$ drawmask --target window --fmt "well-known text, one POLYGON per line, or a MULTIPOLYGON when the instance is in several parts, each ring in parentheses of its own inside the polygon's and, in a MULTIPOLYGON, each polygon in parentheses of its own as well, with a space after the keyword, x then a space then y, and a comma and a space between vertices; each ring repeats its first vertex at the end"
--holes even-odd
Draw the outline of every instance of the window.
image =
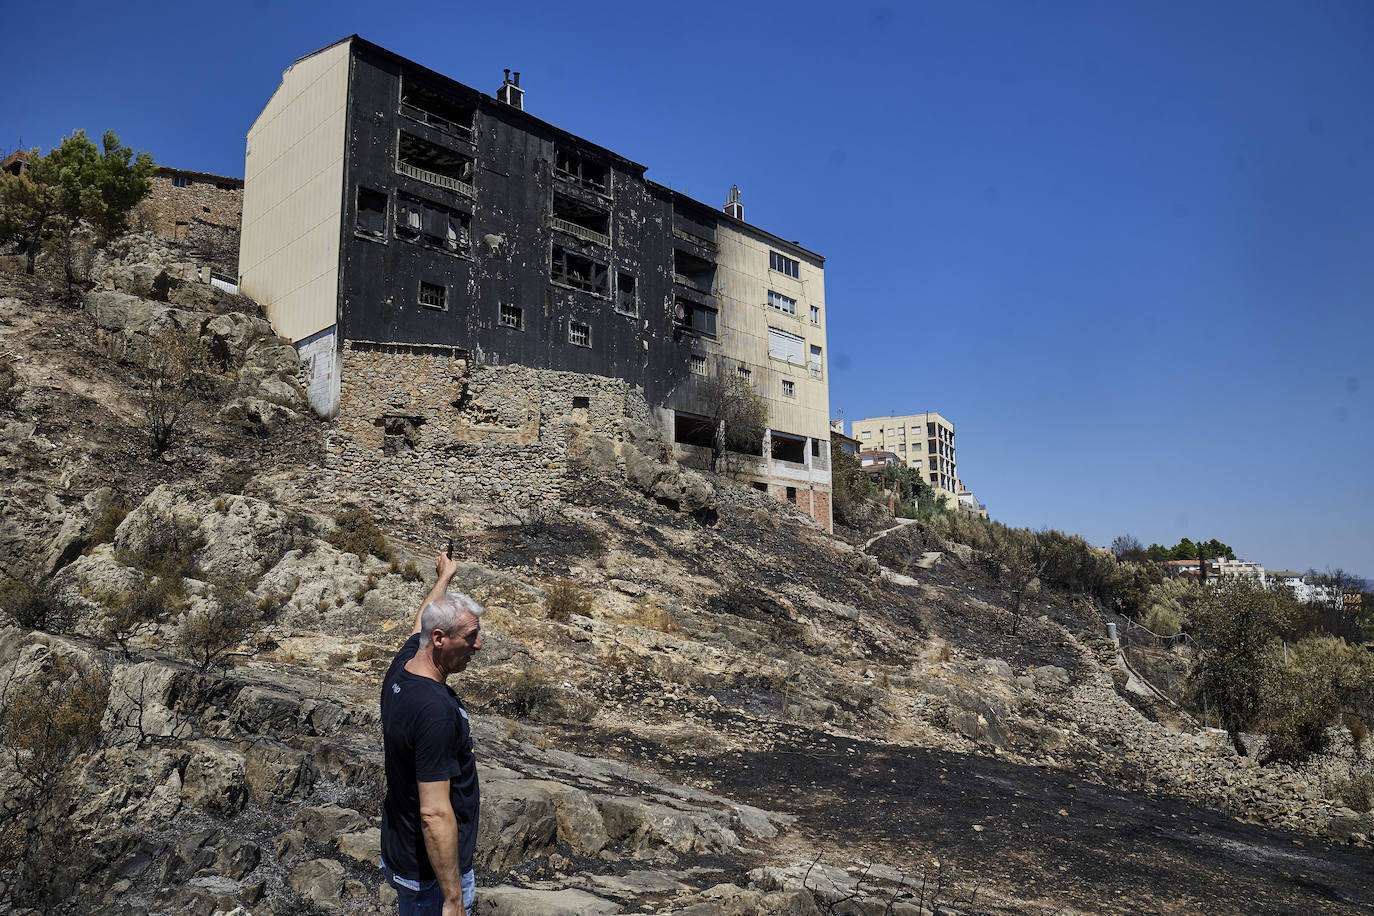
POLYGON ((589 205, 570 197, 555 193, 553 197, 552 224, 553 228, 580 238, 606 247, 610 247, 610 217, 606 211, 589 205))
POLYGON ((523 310, 519 307, 513 305, 501 304, 500 309, 499 322, 501 326, 508 327, 519 330, 523 329, 523 310))
POLYGON ((418 300, 421 305, 432 308, 444 309, 446 305, 446 286, 422 281, 419 286, 418 300))
POLYGON ((812 345, 810 348, 810 371, 812 376, 817 379, 822 378, 823 372, 822 347, 812 345))
POLYGON ((681 412, 676 412, 674 416, 674 441, 681 444, 706 448, 712 448, 716 440, 716 424, 707 418, 681 412))
POLYGON ((173 178, 173 183, 174 187, 188 187, 190 184, 189 180, 183 175, 175 175, 173 178))
POLYGON ((786 500, 790 503, 796 504, 797 500, 797 488, 789 485, 786 489, 786 500))
POLYGON ((795 384, 793 381, 784 379, 781 384, 782 386, 782 394, 787 397, 795 397, 795 384))
POLYGON ((697 354, 691 354, 689 358, 689 367, 691 372, 703 376, 707 374, 707 360, 705 356, 697 354))
POLYGON ((398 238, 452 253, 465 252, 469 247, 469 226, 470 218, 467 214, 451 210, 432 203, 404 195, 397 195, 395 234, 398 238))
POLYGON ((579 346, 590 347, 590 328, 587 324, 570 320, 568 338, 570 343, 579 346))
POLYGON ((770 327, 768 341, 769 354, 770 358, 776 358, 800 365, 804 364, 804 338, 770 327))
POLYGON ((385 238, 388 203, 387 195, 372 189, 359 186, 357 190, 357 211, 355 228, 357 232, 363 235, 376 238, 385 238))
POLYGON ((551 265, 551 278, 558 283, 603 296, 609 296, 609 269, 606 264, 590 259, 575 252, 556 245, 552 248, 551 265))
POLYGON ((572 401, 572 405, 573 409, 590 409, 590 396, 573 396, 572 401))
POLYGON ((905 452, 906 450, 906 443, 899 443, 897 447, 898 451, 905 452))
POLYGON ((806 438, 790 434, 775 432, 770 437, 771 457, 776 460, 781 460, 801 464, 805 462, 806 438))
POLYGON ((813 325, 820 325, 820 307, 813 305, 810 308, 810 320, 813 325))
POLYGON ((927 435, 930 437, 934 437, 936 434, 936 427, 934 423, 927 423, 927 435))
POLYGON ((577 153, 562 149, 556 150, 554 169, 555 176, 605 195, 609 192, 608 168, 583 157, 577 153))
POLYGON ((773 308, 788 314, 796 315, 796 300, 771 290, 768 293, 768 305, 773 308))
POLYGON ((715 337, 716 333, 717 310, 713 308, 688 301, 684 299, 677 299, 675 314, 675 324, 680 327, 707 336, 715 337))
POLYGON ((636 278, 630 274, 617 272, 617 281, 616 294, 614 309, 619 313, 630 316, 638 316, 636 291, 637 287, 636 278))
POLYGON ((794 278, 799 278, 799 261, 787 257, 775 251, 770 251, 770 269, 774 270, 794 278))
POLYGON ((912 448, 915 452, 921 450, 922 446, 921 441, 916 441, 912 443, 912 448))
POLYGON ((736 370, 738 376, 746 380, 750 380, 752 377, 752 370, 748 367, 742 366, 738 366, 736 370))
POLYGON ((867 440, 871 438, 871 431, 866 430, 861 432, 860 437, 863 440, 867 440))
MULTIPOLYGON (((900 426, 896 428, 896 435, 901 436, 905 435, 905 426, 900 426)), ((820 348, 813 348, 818 352, 820 348)))
POLYGON ((819 439, 812 438, 810 441, 811 443, 811 453, 813 457, 820 457, 821 453, 821 445, 819 439))

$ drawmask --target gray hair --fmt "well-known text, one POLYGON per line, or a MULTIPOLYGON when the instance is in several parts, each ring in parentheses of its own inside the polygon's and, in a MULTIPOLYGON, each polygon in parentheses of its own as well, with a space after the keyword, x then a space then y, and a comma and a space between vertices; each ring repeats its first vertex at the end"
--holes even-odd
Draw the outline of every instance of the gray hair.
POLYGON ((421 613, 421 647, 429 646, 431 642, 431 635, 435 629, 441 630, 445 635, 452 636, 462 616, 469 616, 477 620, 484 612, 484 607, 474 599, 464 593, 447 593, 442 596, 426 604, 421 613))

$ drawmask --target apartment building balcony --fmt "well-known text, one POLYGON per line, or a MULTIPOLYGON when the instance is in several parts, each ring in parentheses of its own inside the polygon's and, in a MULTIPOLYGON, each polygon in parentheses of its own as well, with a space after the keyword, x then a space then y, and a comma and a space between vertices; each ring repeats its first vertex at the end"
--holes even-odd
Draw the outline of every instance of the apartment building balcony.
POLYGON ((438 187, 475 198, 475 189, 470 180, 475 170, 475 162, 471 157, 402 132, 397 153, 396 170, 398 174, 438 187))
POLYGON ((462 180, 424 169, 402 161, 397 163, 397 172, 408 177, 448 190, 463 194, 470 197, 475 197, 475 189, 473 185, 462 180))
POLYGON ((570 221, 557 217, 552 217, 552 225, 554 229, 567 233, 581 239, 606 247, 610 247, 611 241, 610 236, 584 227, 570 221))

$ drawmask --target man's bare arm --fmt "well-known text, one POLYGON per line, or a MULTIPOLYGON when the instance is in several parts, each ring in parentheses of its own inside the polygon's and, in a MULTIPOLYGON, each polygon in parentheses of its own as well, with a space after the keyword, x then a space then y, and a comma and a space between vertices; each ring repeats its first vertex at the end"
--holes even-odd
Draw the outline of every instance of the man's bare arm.
POLYGON ((418 782, 422 831, 429 860, 444 899, 443 914, 454 913, 467 916, 462 904, 462 882, 458 859, 458 823, 450 801, 450 781, 418 782))
POLYGON ((443 596, 447 591, 450 582, 457 570, 457 562, 441 552, 436 559, 436 583, 422 602, 415 616, 411 633, 415 634, 421 631, 421 618, 424 607, 431 601, 443 596))

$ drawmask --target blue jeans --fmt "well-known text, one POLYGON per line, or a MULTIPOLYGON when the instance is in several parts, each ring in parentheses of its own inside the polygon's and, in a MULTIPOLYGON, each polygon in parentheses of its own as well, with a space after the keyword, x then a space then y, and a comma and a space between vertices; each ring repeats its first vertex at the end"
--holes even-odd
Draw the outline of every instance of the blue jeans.
MULTIPOLYGON (((436 880, 417 881, 396 876, 383 860, 381 864, 385 876, 397 894, 398 916, 440 916, 444 898, 436 880)), ((464 909, 468 916, 472 916, 475 899, 475 875, 472 869, 462 875, 462 896, 464 909)))

